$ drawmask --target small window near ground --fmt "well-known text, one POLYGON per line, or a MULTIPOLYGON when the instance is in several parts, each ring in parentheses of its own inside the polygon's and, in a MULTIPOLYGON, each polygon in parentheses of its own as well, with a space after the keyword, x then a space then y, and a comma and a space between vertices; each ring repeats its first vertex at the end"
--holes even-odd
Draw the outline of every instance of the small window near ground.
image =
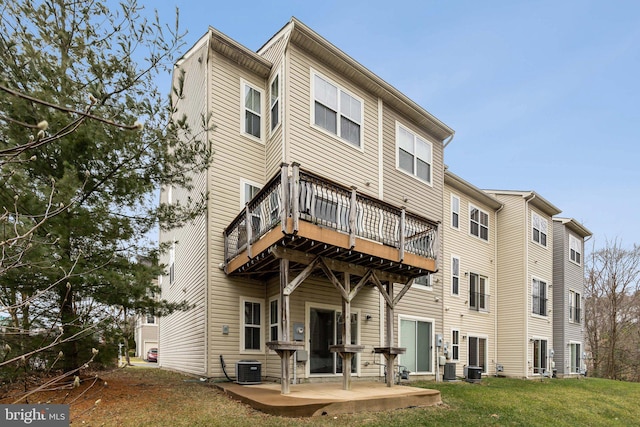
POLYGON ((258 351, 262 350, 262 302, 245 300, 243 301, 242 326, 243 337, 242 344, 242 350, 254 350, 258 351))

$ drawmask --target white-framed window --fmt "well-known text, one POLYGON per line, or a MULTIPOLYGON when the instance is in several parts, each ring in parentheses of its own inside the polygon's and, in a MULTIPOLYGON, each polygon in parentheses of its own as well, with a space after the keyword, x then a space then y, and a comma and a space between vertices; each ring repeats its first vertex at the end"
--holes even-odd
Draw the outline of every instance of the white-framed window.
POLYGON ((363 105, 363 101, 328 79, 312 70, 312 80, 313 102, 312 110, 313 124, 334 135, 346 142, 358 148, 362 148, 363 105))
POLYGON ((569 290, 569 321, 573 323, 581 323, 582 318, 581 307, 581 294, 573 290, 569 290))
POLYGON ((468 366, 475 366, 480 367, 482 372, 487 373, 487 338, 483 337, 470 335, 468 338, 468 366))
POLYGON ((145 324, 154 324, 156 323, 155 316, 152 314, 154 313, 147 313, 145 316, 145 324))
POLYGON ((415 278, 414 281, 413 286, 424 289, 428 290, 432 290, 433 289, 431 275, 426 275, 415 278))
POLYGON ((489 235, 489 217, 488 213, 470 204, 469 209, 470 228, 469 230, 471 235, 475 236, 483 240, 488 241, 489 235))
POLYGON ((241 298, 241 325, 240 350, 244 352, 264 352, 263 339, 263 300, 248 298, 241 298))
POLYGON ((547 296, 547 283, 543 280, 536 278, 532 278, 532 310, 533 314, 543 316, 547 316, 547 305, 548 301, 547 296))
POLYGON ((548 364, 547 363, 548 354, 547 345, 547 340, 543 339, 533 339, 533 374, 542 374, 546 372, 548 364))
POLYGON ((460 331, 457 329, 452 329, 451 342, 451 360, 454 361, 458 361, 459 359, 459 353, 460 335, 460 331))
POLYGON ((460 287, 460 258, 452 255, 451 260, 451 281, 452 285, 451 292, 452 295, 459 295, 460 287))
POLYGON ((276 74, 271 81, 269 86, 270 90, 270 128, 272 132, 277 128, 280 123, 280 82, 280 75, 276 74))
POLYGON ((173 241, 169 250, 169 284, 171 285, 174 283, 175 279, 175 245, 176 243, 177 242, 173 241))
POLYGON ((241 209, 245 207, 246 203, 250 202, 257 194, 261 190, 262 186, 259 184, 245 179, 240 179, 240 205, 241 209))
POLYGON ((469 307, 474 310, 481 311, 489 311, 489 295, 487 294, 488 284, 488 278, 474 273, 469 273, 469 307))
POLYGON ((571 374, 572 373, 582 374, 582 347, 581 343, 573 342, 569 343, 570 350, 569 348, 570 358, 570 364, 569 366, 571 374))
POLYGON ((242 111, 241 109, 241 133, 261 141, 263 133, 263 114, 262 109, 263 91, 243 80, 242 79, 241 84, 242 111))
POLYGON ((413 176, 430 185, 432 184, 432 144, 396 121, 397 168, 413 176))
POLYGON ((429 373, 433 372, 433 320, 406 316, 399 316, 399 345, 406 348, 405 354, 400 355, 400 365, 405 366, 411 373, 429 373))
POLYGON ((459 229, 460 209, 460 198, 457 196, 452 194, 451 197, 451 227, 455 229, 459 229))
POLYGON ((582 252, 582 241, 574 236, 570 234, 569 236, 570 258, 571 261, 581 266, 582 252))
POLYGON ((269 300, 269 341, 278 341, 280 336, 279 329, 280 331, 280 321, 279 300, 278 296, 269 300))
POLYGON ((548 225, 547 220, 538 214, 532 211, 532 240, 542 246, 547 247, 548 225))

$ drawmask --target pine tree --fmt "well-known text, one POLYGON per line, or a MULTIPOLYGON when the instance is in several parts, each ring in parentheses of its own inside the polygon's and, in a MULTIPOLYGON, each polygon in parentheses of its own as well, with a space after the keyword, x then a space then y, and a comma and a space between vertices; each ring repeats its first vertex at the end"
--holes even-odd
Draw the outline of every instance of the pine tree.
POLYGON ((150 20, 135 0, 125 1, 117 9, 95 1, 73 0, 0 0, 0 245, 0 315, 10 316, 13 336, 21 337, 19 347, 6 346, 4 359, 52 344, 50 352, 63 352, 63 367, 67 372, 82 366, 91 356, 91 347, 106 339, 105 334, 121 311, 160 314, 187 307, 156 300, 153 280, 162 270, 157 264, 158 250, 148 236, 158 227, 176 227, 200 214, 207 195, 187 205, 158 206, 156 189, 165 184, 189 188, 191 175, 207 168, 212 155, 206 143, 207 121, 204 117, 202 129, 187 129, 184 120, 172 120, 175 106, 156 86, 158 79, 169 74, 174 57, 183 44, 177 23, 173 28, 162 24, 157 14, 150 20))

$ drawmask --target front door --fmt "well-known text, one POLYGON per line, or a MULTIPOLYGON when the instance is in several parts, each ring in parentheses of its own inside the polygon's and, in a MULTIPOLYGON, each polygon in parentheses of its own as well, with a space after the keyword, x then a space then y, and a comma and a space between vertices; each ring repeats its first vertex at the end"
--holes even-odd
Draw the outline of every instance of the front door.
MULTIPOLYGON (((310 374, 338 374, 342 373, 342 360, 338 354, 330 351, 329 346, 337 344, 342 344, 342 330, 343 320, 341 312, 330 309, 316 308, 311 307, 310 310, 310 374)), ((357 324, 358 318, 357 314, 352 313, 351 318, 351 344, 357 344, 357 324)), ((357 357, 353 357, 351 367, 351 372, 356 373, 357 357)))

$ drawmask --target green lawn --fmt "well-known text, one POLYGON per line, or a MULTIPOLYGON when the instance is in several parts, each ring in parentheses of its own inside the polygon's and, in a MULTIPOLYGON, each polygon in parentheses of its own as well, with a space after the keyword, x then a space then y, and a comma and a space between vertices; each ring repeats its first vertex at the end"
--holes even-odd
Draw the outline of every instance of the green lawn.
MULTIPOLYGON (((285 418, 268 415, 232 400, 210 385, 175 373, 157 369, 129 367, 122 372, 135 387, 123 394, 123 400, 115 405, 99 407, 75 419, 73 424, 115 426, 247 426, 254 427, 307 425, 312 426, 470 426, 625 426, 640 425, 640 384, 590 378, 568 379, 523 380, 488 377, 477 384, 462 382, 445 383, 413 382, 412 386, 439 389, 442 394, 443 405, 426 408, 414 408, 378 413, 367 413, 300 419, 285 418), (136 396, 144 397, 139 402, 136 396)), ((107 396, 102 396, 106 403, 112 399, 107 396)))

